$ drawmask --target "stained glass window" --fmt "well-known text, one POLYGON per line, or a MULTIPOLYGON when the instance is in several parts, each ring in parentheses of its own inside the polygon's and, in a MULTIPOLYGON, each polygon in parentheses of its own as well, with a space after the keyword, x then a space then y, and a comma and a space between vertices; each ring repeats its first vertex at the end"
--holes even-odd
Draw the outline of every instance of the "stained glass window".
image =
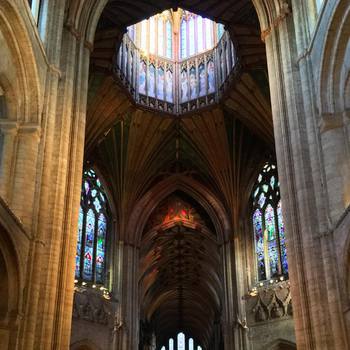
POLYGON ((189 341, 189 350, 194 350, 194 342, 192 338, 190 338, 189 341))
POLYGON ((149 45, 150 49, 150 53, 154 54, 155 53, 156 35, 155 18, 153 17, 152 16, 149 20, 150 29, 149 34, 150 35, 149 40, 150 40, 149 45))
POLYGON ((206 49, 211 49, 209 48, 213 47, 212 24, 211 20, 205 19, 205 29, 206 45, 206 49))
POLYGON ((184 20, 182 20, 181 25, 181 58, 185 58, 187 55, 187 22, 184 20))
POLYGON ((41 0, 29 0, 29 5, 33 16, 36 22, 37 23, 38 23, 40 12, 41 4, 41 0))
POLYGON ((163 23, 163 19, 160 17, 158 20, 158 55, 163 56, 164 54, 164 32, 163 23))
POLYGON ((140 47, 142 50, 146 50, 147 48, 147 20, 143 20, 141 23, 140 38, 140 47))
POLYGON ((252 192, 253 206, 253 214, 252 216, 257 264, 257 270, 258 280, 263 280, 272 278, 281 275, 288 275, 288 268, 285 233, 280 196, 277 168, 274 164, 267 163, 263 168, 257 180, 252 192))
POLYGON ((200 16, 198 16, 197 23, 197 38, 198 52, 202 52, 204 49, 204 44, 203 46, 204 41, 203 34, 203 18, 200 16))
POLYGON ((81 200, 78 222, 78 236, 76 252, 76 261, 75 274, 76 278, 94 283, 103 284, 105 277, 105 264, 106 236, 108 227, 107 212, 107 206, 106 199, 103 188, 93 169, 84 172, 83 177, 81 200))
POLYGON ((178 334, 177 343, 177 350, 185 350, 185 337, 184 333, 180 333, 178 334))
POLYGON ((171 339, 169 341, 169 350, 174 350, 174 341, 175 340, 171 339))
POLYGON ((189 22, 189 56, 194 55, 195 51, 195 26, 194 19, 192 16, 189 22))
POLYGON ((166 23, 166 37, 167 49, 166 54, 167 58, 171 58, 172 56, 172 26, 170 21, 168 20, 166 23))

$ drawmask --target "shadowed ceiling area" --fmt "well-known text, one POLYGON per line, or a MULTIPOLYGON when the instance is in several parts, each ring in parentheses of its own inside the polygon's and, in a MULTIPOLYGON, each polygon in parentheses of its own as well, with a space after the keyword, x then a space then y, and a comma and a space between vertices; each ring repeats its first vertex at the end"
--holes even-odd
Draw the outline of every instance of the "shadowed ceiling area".
POLYGON ((141 245, 141 274, 140 281, 141 285, 142 311, 147 322, 151 324, 156 333, 158 346, 164 345, 170 337, 175 338, 176 330, 181 331, 191 336, 208 348, 215 321, 219 318, 221 306, 222 282, 219 269, 220 259, 219 248, 213 226, 207 213, 192 199, 181 192, 176 192, 161 202, 151 215, 148 221, 141 245))
POLYGON ((220 247, 225 239, 223 234, 219 237, 220 220, 214 218, 192 195, 179 190, 155 203, 147 220, 139 223, 141 232, 125 230, 132 220, 134 207, 146 196, 157 196, 159 185, 169 180, 178 185, 183 181, 201 186, 211 199, 206 205, 222 206, 224 214, 233 219, 228 224, 229 234, 239 229, 239 217, 247 208, 252 187, 261 166, 274 152, 274 138, 264 42, 260 38, 259 23, 253 6, 250 0, 224 1, 151 1, 137 0, 132 2, 126 1, 109 1, 98 24, 93 51, 91 57, 87 117, 85 158, 99 170, 108 186, 110 198, 115 204, 116 229, 122 235, 120 239, 140 247, 140 264, 139 275, 141 320, 157 335, 157 350, 181 330, 191 337, 205 349, 209 349, 217 321, 222 317, 223 282, 219 267, 221 259, 220 247), (114 73, 116 55, 126 27, 167 9, 182 8, 224 24, 229 33, 237 54, 238 61, 234 76, 218 104, 178 117, 173 117, 135 104, 129 93, 114 73))

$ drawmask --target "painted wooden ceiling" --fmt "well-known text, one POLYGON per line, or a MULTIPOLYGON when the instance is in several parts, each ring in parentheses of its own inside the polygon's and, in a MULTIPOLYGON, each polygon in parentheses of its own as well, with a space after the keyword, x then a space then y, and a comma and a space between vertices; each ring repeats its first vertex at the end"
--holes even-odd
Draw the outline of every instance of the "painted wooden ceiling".
POLYGON ((164 0, 150 0, 118 1, 110 0, 103 12, 97 31, 91 61, 86 131, 86 160, 97 167, 103 176, 109 191, 109 198, 114 204, 117 229, 121 239, 139 246, 140 239, 149 240, 149 244, 142 244, 141 261, 142 303, 141 307, 145 321, 151 322, 160 340, 179 330, 184 330, 208 348, 216 319, 221 311, 223 280, 217 265, 220 260, 218 232, 212 227, 204 229, 213 233, 212 238, 193 227, 172 226, 164 231, 148 230, 143 238, 134 236, 126 230, 134 208, 141 199, 161 182, 172 177, 193 179, 206 188, 225 209, 231 225, 231 239, 246 214, 251 189, 262 164, 273 153, 274 141, 266 62, 265 47, 261 40, 259 27, 253 6, 249 0, 218 1, 214 0, 186 0, 182 1, 164 0), (220 105, 180 118, 173 118, 137 107, 124 89, 113 76, 112 71, 114 56, 126 27, 165 9, 181 7, 225 24, 230 33, 240 59, 241 68, 233 84, 225 95, 220 105), (209 278, 202 272, 211 270, 209 278), (144 266, 152 266, 151 271, 144 266))

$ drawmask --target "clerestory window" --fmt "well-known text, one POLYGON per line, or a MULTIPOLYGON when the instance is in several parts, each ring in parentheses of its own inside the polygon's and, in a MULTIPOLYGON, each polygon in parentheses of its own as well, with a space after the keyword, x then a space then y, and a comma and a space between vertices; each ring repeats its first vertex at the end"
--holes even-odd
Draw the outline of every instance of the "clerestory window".
POLYGON ((104 284, 105 280, 105 273, 106 237, 108 230, 108 208, 107 199, 102 185, 94 170, 90 169, 83 172, 83 177, 80 207, 78 225, 78 236, 76 252, 76 260, 75 275, 77 279, 98 284, 104 284))
POLYGON ((252 217, 255 240, 255 246, 257 266, 258 280, 264 280, 283 275, 288 275, 288 267, 286 246, 285 239, 285 230, 283 218, 277 169, 275 164, 266 163, 259 175, 253 190, 253 212, 252 217))

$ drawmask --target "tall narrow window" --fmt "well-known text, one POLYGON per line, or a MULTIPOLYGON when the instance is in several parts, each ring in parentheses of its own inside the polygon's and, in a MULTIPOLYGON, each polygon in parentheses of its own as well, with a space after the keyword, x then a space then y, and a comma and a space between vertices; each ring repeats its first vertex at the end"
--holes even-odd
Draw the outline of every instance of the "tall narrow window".
POLYGON ((187 55, 187 23, 185 19, 183 19, 181 23, 181 58, 185 58, 187 55))
POLYGON ((189 344, 188 349, 190 350, 194 350, 194 342, 192 338, 189 339, 189 344))
POLYGON ((76 263, 75 274, 76 278, 94 283, 103 284, 105 277, 105 251, 106 237, 108 225, 107 214, 107 203, 103 188, 99 179, 98 179, 94 170, 91 169, 84 172, 81 197, 81 202, 78 223, 78 238, 76 252, 76 263))
POLYGON ((163 20, 160 16, 160 18, 158 18, 158 55, 163 56, 164 56, 164 29, 163 20))
POLYGON ((218 41, 219 41, 224 33, 224 25, 219 23, 217 25, 217 33, 218 41))
POLYGON ((145 51, 147 50, 147 20, 143 20, 141 23, 140 40, 140 48, 145 51))
POLYGON ((288 275, 288 270, 287 255, 285 241, 285 235, 278 179, 277 170, 274 164, 267 163, 263 168, 258 178, 253 190, 253 215, 252 219, 254 232, 258 279, 263 280, 282 275, 288 275))
POLYGON ((156 33, 155 18, 153 17, 151 17, 149 21, 150 29, 150 33, 149 31, 150 36, 149 41, 150 39, 149 46, 150 53, 154 54, 155 53, 155 49, 156 33))
POLYGON ((200 16, 198 16, 197 19, 197 38, 198 52, 202 52, 204 49, 204 45, 203 26, 203 18, 200 16))
POLYGON ((169 350, 174 350, 174 341, 175 340, 171 339, 169 341, 169 350))
POLYGON ((206 49, 211 49, 209 48, 213 47, 213 43, 212 22, 210 20, 206 19, 205 20, 205 29, 206 45, 206 49))
POLYGON ((195 43, 196 39, 195 34, 195 26, 194 19, 192 16, 191 19, 189 21, 189 55, 194 55, 195 53, 195 43))
POLYGON ((185 350, 185 337, 184 333, 180 333, 178 334, 177 343, 177 350, 185 350))
POLYGON ((170 20, 167 20, 166 25, 166 41, 167 45, 166 52, 166 57, 168 58, 172 58, 172 26, 170 20))
POLYGON ((41 0, 29 0, 29 4, 31 11, 36 23, 38 24, 39 20, 40 10, 41 4, 41 0))

